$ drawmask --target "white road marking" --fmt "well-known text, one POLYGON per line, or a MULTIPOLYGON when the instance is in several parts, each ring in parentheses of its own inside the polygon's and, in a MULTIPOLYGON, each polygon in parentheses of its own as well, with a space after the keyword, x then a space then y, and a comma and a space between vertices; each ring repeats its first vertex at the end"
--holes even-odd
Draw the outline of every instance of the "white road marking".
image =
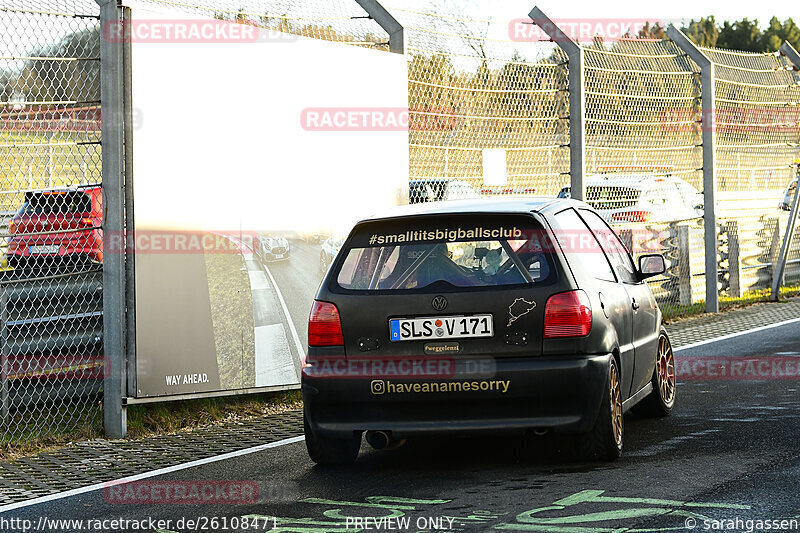
POLYGON ((790 324, 800 322, 800 318, 796 318, 776 323, 758 327, 747 330, 705 340, 673 348, 673 352, 676 352, 728 339, 757 332, 790 324))
POLYGON ((22 502, 10 504, 0 507, 0 513, 83 494, 118 485, 133 482, 212 463, 234 458, 302 441, 304 440, 304 436, 298 436, 278 441, 202 459, 159 469, 107 482, 99 483, 62 492, 47 495, 22 502))
POLYGON ((271 273, 268 267, 264 264, 264 269, 273 287, 283 311, 296 347, 298 356, 302 361, 305 355, 305 350, 294 325, 293 321, 279 287, 271 273))
POLYGON ((251 290, 255 290, 270 289, 270 286, 263 272, 259 270, 257 271, 249 270, 248 268, 248 273, 250 282, 251 290))
POLYGON ((255 327, 255 387, 262 387, 280 385, 288 385, 297 383, 298 377, 296 373, 295 366, 283 325, 282 323, 255 327))

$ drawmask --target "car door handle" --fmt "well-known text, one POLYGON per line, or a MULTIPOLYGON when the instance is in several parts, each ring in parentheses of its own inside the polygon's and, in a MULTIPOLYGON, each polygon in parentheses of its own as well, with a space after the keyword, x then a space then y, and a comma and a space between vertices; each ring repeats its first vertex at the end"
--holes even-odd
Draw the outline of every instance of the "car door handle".
POLYGON ((632 301, 632 307, 634 310, 638 310, 640 307, 640 306, 636 301, 634 298, 632 301))

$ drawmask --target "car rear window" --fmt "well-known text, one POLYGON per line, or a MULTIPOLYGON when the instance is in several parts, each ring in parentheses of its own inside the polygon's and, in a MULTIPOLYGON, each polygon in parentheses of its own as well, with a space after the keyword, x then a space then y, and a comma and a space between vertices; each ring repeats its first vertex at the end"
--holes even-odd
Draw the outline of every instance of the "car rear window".
POLYGON ((89 195, 84 192, 76 191, 48 191, 44 192, 27 193, 25 202, 19 210, 19 214, 37 214, 41 215, 83 213, 87 213, 91 211, 91 199, 89 195))
POLYGON ((334 277, 340 289, 355 291, 441 291, 449 289, 477 289, 491 287, 548 283, 554 276, 552 257, 542 247, 542 230, 532 217, 492 217, 480 219, 460 216, 416 217, 364 224, 357 227, 342 252, 334 277))
POLYGON ((628 187, 610 186, 588 186, 586 190, 586 202, 594 208, 603 210, 625 208, 635 206, 638 202, 641 194, 640 190, 628 187))

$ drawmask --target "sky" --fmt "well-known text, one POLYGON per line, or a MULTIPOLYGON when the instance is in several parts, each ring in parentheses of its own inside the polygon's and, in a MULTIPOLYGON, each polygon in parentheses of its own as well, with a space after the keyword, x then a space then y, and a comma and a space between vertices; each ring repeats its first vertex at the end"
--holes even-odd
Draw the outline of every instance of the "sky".
MULTIPOLYGON (((686 23, 690 20, 714 14, 718 23, 726 20, 738 20, 744 17, 758 20, 761 28, 765 27, 773 15, 782 20, 791 17, 800 23, 800 10, 796 1, 780 0, 769 2, 714 2, 706 0, 675 0, 645 3, 640 0, 617 0, 613 2, 602 2, 595 0, 575 0, 568 2, 561 0, 383 0, 384 5, 424 11, 444 9, 458 13, 465 18, 478 19, 490 18, 494 23, 489 38, 501 39, 508 37, 508 21, 525 17, 536 4, 553 20, 587 18, 591 19, 642 18, 672 22, 686 23)), ((7 31, 8 27, 13 28, 20 20, 7 13, 0 12, 0 35, 6 35, 5 39, 0 39, 0 57, 12 55, 22 55, 36 40, 35 36, 27 32, 7 31), (9 38, 9 33, 16 38, 9 38)), ((9 66, 9 62, 0 60, 0 68, 9 66)), ((195 0, 199 5, 204 0, 195 0)), ((347 0, 339 0, 343 5, 347 0)))
MULTIPOLYGON (((800 23, 800 8, 796 1, 782 0, 767 2, 672 0, 668 2, 644 2, 640 0, 620 0, 602 2, 597 0, 575 0, 568 2, 560 0, 447 0, 450 5, 463 5, 465 14, 478 18, 490 16, 495 21, 519 18, 526 15, 536 5, 552 18, 583 18, 642 17, 675 21, 690 20, 713 14, 718 22, 726 20, 738 20, 745 17, 758 20, 763 29, 773 15, 782 20, 790 17, 800 23)), ((386 5, 399 5, 411 9, 427 8, 440 3, 435 0, 396 0, 392 2, 386 1, 386 5)))

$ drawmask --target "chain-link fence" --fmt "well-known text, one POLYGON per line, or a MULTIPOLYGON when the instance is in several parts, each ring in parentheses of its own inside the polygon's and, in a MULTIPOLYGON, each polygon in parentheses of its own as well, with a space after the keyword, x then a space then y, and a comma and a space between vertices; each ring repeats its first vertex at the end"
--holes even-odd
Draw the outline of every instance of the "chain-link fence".
POLYGON ((548 43, 525 43, 521 48, 508 37, 508 21, 478 20, 459 15, 457 4, 442 4, 450 9, 447 14, 409 10, 399 6, 388 8, 405 27, 408 57, 409 101, 410 202, 414 203, 423 201, 503 195, 554 195, 569 183, 567 59, 561 50, 548 43), (484 154, 486 149, 505 150, 507 182, 500 184, 484 182, 484 154))
POLYGON ((670 40, 623 38, 609 44, 597 42, 585 47, 586 141, 586 198, 626 239, 635 253, 663 253, 667 261, 667 273, 650 281, 650 286, 663 308, 690 304, 706 291, 703 273, 702 200, 702 141, 695 117, 701 108, 699 68, 670 40))
POLYGON ((23 0, 7 0, 0 7, 0 215, 0 244, 3 252, 0 293, 0 443, 30 439, 92 423, 100 412, 98 403, 103 377, 102 322, 102 270, 100 126, 99 9, 94 0, 62 0, 43 3, 23 0))
MULTIPOLYGON (((783 199, 783 193, 797 173, 796 162, 800 137, 800 78, 783 56, 779 53, 760 54, 708 48, 701 49, 715 64, 717 163, 719 199, 718 216, 722 232, 720 275, 721 288, 729 297, 740 298, 745 291, 769 287, 788 218, 788 211, 776 208, 783 199)), ((791 283, 800 280, 800 266, 797 261, 797 241, 795 243, 785 276, 791 283)))

